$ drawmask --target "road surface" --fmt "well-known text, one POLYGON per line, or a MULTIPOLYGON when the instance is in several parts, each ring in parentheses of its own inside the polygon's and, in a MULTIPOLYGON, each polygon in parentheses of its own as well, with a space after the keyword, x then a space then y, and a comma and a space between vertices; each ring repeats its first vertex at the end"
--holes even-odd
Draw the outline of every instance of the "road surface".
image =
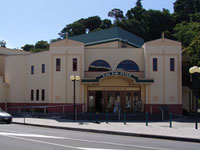
POLYGON ((7 125, 7 124, 0 123, 0 149, 3 150, 14 150, 12 149, 19 150, 190 150, 199 150, 200 143, 185 142, 166 140, 162 140, 156 139, 135 137, 125 136, 112 135, 86 132, 72 131, 59 129, 55 129, 36 127, 20 125, 12 124, 7 125))

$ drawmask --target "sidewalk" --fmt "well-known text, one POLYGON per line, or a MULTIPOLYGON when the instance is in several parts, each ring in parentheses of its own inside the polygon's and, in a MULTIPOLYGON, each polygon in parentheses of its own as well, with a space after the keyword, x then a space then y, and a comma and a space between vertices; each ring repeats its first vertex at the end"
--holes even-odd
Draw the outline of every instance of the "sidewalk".
MULTIPOLYGON (((43 119, 33 118, 26 118, 25 121, 26 125, 31 125, 44 127, 59 128, 71 130, 85 131, 92 132, 123 135, 132 136, 149 137, 154 138, 167 139, 185 141, 195 142, 199 142, 200 144, 200 129, 195 130, 195 124, 192 122, 183 122, 173 121, 172 124, 172 128, 169 127, 169 122, 149 122, 148 126, 147 127, 145 122, 127 122, 125 126, 123 122, 109 122, 107 125, 106 122, 102 122, 99 124, 91 122, 87 122, 77 121, 76 122, 58 118, 43 119)), ((24 124, 24 118, 13 118, 13 123, 22 124, 24 124)), ((199 123, 199 128, 200 128, 200 124, 199 123)))

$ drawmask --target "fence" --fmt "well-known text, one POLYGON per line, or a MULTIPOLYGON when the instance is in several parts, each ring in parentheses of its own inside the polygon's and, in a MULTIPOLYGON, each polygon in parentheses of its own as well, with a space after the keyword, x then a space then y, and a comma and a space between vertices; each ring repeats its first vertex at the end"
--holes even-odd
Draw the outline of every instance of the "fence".
MULTIPOLYGON (((7 107, 7 111, 11 113, 12 115, 16 116, 27 115, 36 116, 41 115, 39 116, 54 115, 63 115, 68 114, 66 113, 72 114, 72 113, 74 109, 74 105, 72 104, 66 104, 68 105, 63 105, 41 106, 27 106, 27 105, 12 107, 7 107)), ((84 104, 76 104, 75 107, 76 113, 84 112, 84 104)))

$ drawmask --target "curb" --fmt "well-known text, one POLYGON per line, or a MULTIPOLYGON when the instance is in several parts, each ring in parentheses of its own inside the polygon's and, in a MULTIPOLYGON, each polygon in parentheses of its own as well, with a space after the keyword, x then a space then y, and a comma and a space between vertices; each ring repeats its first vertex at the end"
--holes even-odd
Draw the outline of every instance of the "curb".
POLYGON ((26 123, 12 122, 13 124, 26 125, 28 126, 43 127, 57 129, 62 129, 74 131, 90 132, 95 133, 110 134, 114 135, 129 136, 137 137, 150 138, 158 139, 169 140, 182 141, 187 142, 191 142, 200 143, 200 139, 189 138, 181 137, 174 137, 170 136, 156 135, 144 134, 134 133, 130 133, 115 131, 100 130, 92 129, 75 128, 69 127, 64 127, 54 126, 46 125, 34 124, 26 123))

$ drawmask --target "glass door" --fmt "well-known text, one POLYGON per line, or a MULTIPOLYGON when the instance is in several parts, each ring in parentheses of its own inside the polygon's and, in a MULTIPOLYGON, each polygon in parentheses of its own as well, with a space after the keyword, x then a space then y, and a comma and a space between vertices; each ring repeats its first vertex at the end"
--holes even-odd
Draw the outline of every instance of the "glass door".
POLYGON ((125 110, 128 112, 133 112, 132 99, 132 97, 133 93, 131 92, 126 92, 125 99, 125 110))
POLYGON ((133 108, 134 112, 141 112, 142 110, 142 102, 140 97, 140 93, 138 92, 134 92, 133 95, 133 108))
POLYGON ((113 112, 114 102, 114 96, 112 95, 114 95, 112 91, 108 91, 107 94, 107 111, 109 112, 113 112))
POLYGON ((115 96, 114 101, 114 106, 113 113, 117 113, 121 111, 120 109, 121 109, 120 101, 121 97, 120 96, 120 92, 116 91, 118 92, 114 92, 115 96))
POLYGON ((93 91, 89 91, 88 94, 88 111, 90 112, 94 112, 95 110, 95 99, 94 95, 95 97, 95 92, 93 91))

